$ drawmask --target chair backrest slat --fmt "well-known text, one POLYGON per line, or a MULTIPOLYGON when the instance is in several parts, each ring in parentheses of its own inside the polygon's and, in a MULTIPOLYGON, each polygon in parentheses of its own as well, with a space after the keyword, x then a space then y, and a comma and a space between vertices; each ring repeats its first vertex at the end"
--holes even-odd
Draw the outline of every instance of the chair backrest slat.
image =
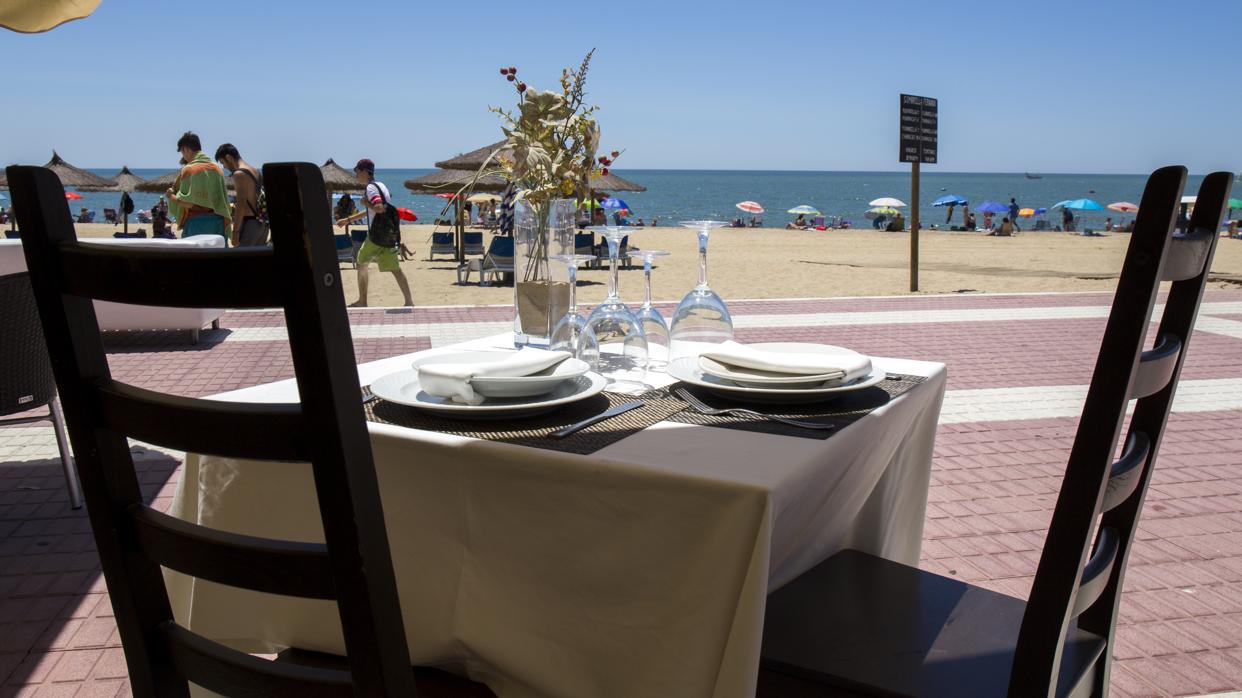
POLYGON ((23 233, 23 247, 85 492, 93 530, 126 655, 133 692, 140 697, 188 696, 188 680, 229 695, 415 695, 415 691, 358 381, 322 175, 309 162, 265 166, 264 175, 274 247, 267 250, 125 250, 78 244, 56 175, 42 168, 9 167, 8 176, 23 233), (92 303, 94 298, 146 305, 201 307, 280 307, 284 309, 300 402, 296 405, 244 405, 164 395, 114 381, 110 375, 92 303), (144 503, 127 442, 128 435, 195 452, 246 458, 307 461, 314 478, 325 541, 320 545, 257 538, 207 529, 151 510, 144 503), (336 600, 349 660, 348 673, 280 666, 201 638, 173 622, 161 565, 216 582, 283 595, 336 600))
MULTIPOLYGON (((1112 641, 1124 571, 1139 512, 1156 457, 1215 248, 1216 236, 1175 236, 1173 227, 1187 173, 1184 167, 1167 167, 1152 173, 1145 189, 1083 410, 1020 632, 1010 683, 1011 695, 1055 695, 1064 641, 1071 624, 1112 641), (1161 280, 1174 278, 1157 333, 1157 346, 1143 352, 1161 280), (1113 460, 1130 399, 1138 399, 1121 458, 1113 460)), ((1218 229, 1233 174, 1216 173, 1204 178, 1191 227, 1197 231, 1218 229)), ((1111 667, 1111 651, 1106 650, 1094 675, 1091 695, 1103 695, 1111 667)))
POLYGON ((1114 508, 1133 494, 1139 484, 1142 467, 1148 460, 1151 450, 1151 439, 1144 433, 1132 430, 1128 436, 1123 454, 1111 467, 1104 500, 1100 509, 1105 512, 1114 508))
POLYGON ((193 308, 217 307, 240 308, 269 308, 282 306, 282 280, 275 276, 271 253, 263 249, 237 249, 222 257, 217 249, 182 249, 170 250, 111 245, 95 245, 74 241, 61 243, 58 256, 63 275, 63 292, 77 296, 121 303, 141 304, 193 308), (213 278, 203 278, 201 260, 212 260, 213 278), (248 279, 246 284, 235 283, 235 279, 248 279))
POLYGON ((162 513, 140 504, 129 506, 129 521, 135 538, 142 547, 144 555, 160 565, 197 578, 249 590, 306 598, 330 600, 336 598, 326 546, 322 544, 259 538, 199 526, 162 513))
POLYGON ((1131 398, 1136 399, 1148 396, 1162 389, 1168 385, 1178 364, 1182 347, 1180 339, 1163 334, 1154 348, 1142 352, 1138 369, 1131 392, 1131 398))
POLYGON ((301 409, 297 403, 239 403, 166 395, 116 381, 101 381, 83 388, 92 394, 89 401, 95 413, 95 421, 99 426, 153 444, 187 452, 260 460, 305 461, 313 457, 304 433, 301 409), (197 428, 189 431, 182 426, 188 420, 195 420, 197 428))
POLYGON ((366 694, 355 691, 348 672, 337 670, 268 661, 229 648, 201 637, 169 622, 162 629, 178 671, 189 680, 207 689, 224 695, 254 697, 280 696, 350 698, 363 695, 384 695, 391 696, 403 694, 366 694))

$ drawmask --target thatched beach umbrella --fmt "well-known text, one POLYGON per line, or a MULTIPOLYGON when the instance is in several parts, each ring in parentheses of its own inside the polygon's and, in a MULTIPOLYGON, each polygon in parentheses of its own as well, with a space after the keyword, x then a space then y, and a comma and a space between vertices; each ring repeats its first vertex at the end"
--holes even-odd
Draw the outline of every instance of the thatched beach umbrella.
MULTIPOLYGON (((105 192, 133 192, 144 180, 131 172, 127 166, 123 166, 122 170, 109 179, 110 185, 106 187, 86 186, 78 187, 79 191, 105 192)), ((124 210, 124 206, 119 206, 117 213, 122 217, 123 233, 128 233, 128 215, 124 210)))
POLYGON ((95 174, 67 163, 53 150, 52 159, 44 167, 53 171, 59 178, 63 186, 72 187, 88 186, 101 187, 107 187, 110 183, 107 179, 95 174))
MULTIPOLYGON (((405 187, 415 193, 428 194, 457 194, 462 188, 467 188, 467 194, 484 192, 495 193, 503 192, 508 184, 506 178, 492 174, 481 177, 470 186, 477 171, 477 170, 457 169, 459 170, 442 169, 405 182, 405 187)), ((459 263, 465 261, 464 246, 464 222, 462 199, 457 197, 454 201, 456 213, 455 217, 456 259, 459 263)))
MULTIPOLYGON (((505 151, 505 141, 500 141, 484 147, 435 163, 435 167, 447 170, 462 170, 477 171, 487 160, 491 156, 499 151, 505 151)), ((608 175, 594 175, 590 177, 589 186, 594 191, 621 192, 641 192, 646 191, 645 187, 610 172, 608 175)), ((492 158, 493 165, 497 158, 492 158)))
POLYGON ((146 181, 140 177, 132 173, 127 166, 123 166, 122 170, 112 177, 108 179, 109 184, 105 186, 84 185, 77 188, 81 191, 106 192, 131 192, 136 191, 138 186, 146 181))
POLYGON ((352 171, 346 169, 336 163, 334 159, 330 158, 320 167, 326 188, 329 192, 344 191, 360 191, 364 189, 357 181, 352 171))

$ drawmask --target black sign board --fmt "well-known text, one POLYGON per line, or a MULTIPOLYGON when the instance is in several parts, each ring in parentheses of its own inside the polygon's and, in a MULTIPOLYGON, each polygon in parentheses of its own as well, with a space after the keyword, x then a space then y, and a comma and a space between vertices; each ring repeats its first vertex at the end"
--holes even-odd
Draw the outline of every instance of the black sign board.
POLYGON ((917 162, 935 164, 937 160, 938 114, 938 101, 934 98, 900 94, 900 162, 917 162))

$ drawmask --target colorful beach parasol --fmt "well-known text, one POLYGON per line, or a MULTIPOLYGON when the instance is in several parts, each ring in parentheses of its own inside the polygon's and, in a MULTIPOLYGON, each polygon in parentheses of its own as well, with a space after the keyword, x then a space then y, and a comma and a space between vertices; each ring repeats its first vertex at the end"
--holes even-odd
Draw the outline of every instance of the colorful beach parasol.
POLYGON ((877 207, 873 207, 866 212, 879 215, 892 216, 900 215, 901 211, 893 207, 887 206, 881 206, 877 207))
POLYGON ((1140 208, 1135 204, 1123 201, 1121 202, 1116 202, 1108 204, 1106 208, 1123 213, 1130 213, 1137 212, 1140 208))
POLYGON ((601 204, 602 207, 608 209, 629 209, 628 205, 622 200, 616 197, 613 197, 602 200, 601 204))
POLYGON ((1095 211, 1104 210, 1103 206, 1094 200, 1085 198, 1083 199, 1070 200, 1064 203, 1064 207, 1073 210, 1095 211))
POLYGON ((1018 214, 1020 217, 1027 218, 1034 216, 1036 213, 1035 209, 1031 208, 1021 208, 1018 214))
POLYGON ((932 202, 932 206, 936 207, 964 205, 968 204, 969 202, 966 198, 956 195, 946 195, 938 198, 932 202))
POLYGON ((65 192, 65 198, 68 200, 79 200, 83 198, 80 194, 71 191, 69 192, 65 192))
POLYGON ((748 200, 734 204, 737 208, 745 212, 758 214, 764 212, 764 208, 757 202, 748 200))
POLYGON ((869 202, 869 206, 876 207, 891 207, 898 208, 907 206, 906 203, 898 199, 891 197, 883 197, 869 202))
POLYGON ((800 205, 788 210, 786 213, 798 215, 821 215, 818 210, 808 205, 800 205))
POLYGON ((976 212, 991 213, 1006 213, 1010 209, 1006 205, 993 201, 986 201, 975 207, 976 212))
POLYGON ((435 197, 450 200, 454 200, 457 198, 457 194, 453 193, 443 192, 434 194, 435 197))

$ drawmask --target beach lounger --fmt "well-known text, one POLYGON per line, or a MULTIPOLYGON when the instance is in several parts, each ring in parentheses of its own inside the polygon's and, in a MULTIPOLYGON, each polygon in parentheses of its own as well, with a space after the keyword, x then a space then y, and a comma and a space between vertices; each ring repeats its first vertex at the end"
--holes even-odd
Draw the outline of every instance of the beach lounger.
POLYGON ((434 260, 436 254, 456 256, 456 248, 454 242, 454 234, 451 232, 433 232, 429 254, 429 259, 434 260))
POLYGON ((356 252, 350 234, 346 233, 334 234, 335 245, 337 253, 337 259, 338 263, 356 264, 356 252))
POLYGON ((596 260, 588 263, 588 268, 599 268, 600 261, 597 252, 594 233, 588 232, 586 233, 576 233, 574 237, 574 254, 581 255, 597 255, 596 260))
POLYGON ((115 225, 120 223, 120 221, 116 209, 107 208, 103 209, 105 217, 105 222, 114 224, 115 225))
POLYGON ((819 230, 826 230, 825 217, 823 216, 817 216, 812 219, 810 227, 819 230))
POLYGON ((483 245, 483 232, 464 232, 464 254, 469 255, 481 255, 485 254, 485 249, 483 245))
POLYGON ((512 274, 514 270, 514 241, 512 237, 502 236, 496 236, 491 239, 488 249, 483 259, 480 278, 480 285, 490 285, 492 276, 501 280, 503 274, 512 274))

